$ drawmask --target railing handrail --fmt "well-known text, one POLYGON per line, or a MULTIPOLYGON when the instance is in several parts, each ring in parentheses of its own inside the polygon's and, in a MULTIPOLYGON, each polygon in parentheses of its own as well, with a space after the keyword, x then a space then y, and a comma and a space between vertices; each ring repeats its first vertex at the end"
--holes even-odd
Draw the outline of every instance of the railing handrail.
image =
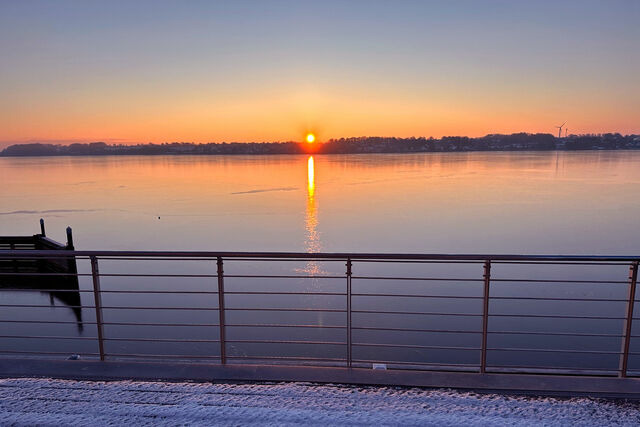
MULTIPOLYGON (((441 350, 480 351, 480 360, 477 369, 482 374, 497 368, 538 368, 521 364, 505 366, 487 362, 487 354, 494 351, 511 352, 619 355, 617 374, 625 378, 629 371, 629 356, 639 355, 632 350, 634 310, 640 255, 533 255, 511 254, 460 254, 319 252, 180 251, 64 250, 0 250, 0 259, 11 271, 3 274, 18 276, 47 275, 33 269, 47 263, 47 259, 60 258, 67 261, 52 264, 69 264, 67 276, 76 276, 76 292, 93 292, 94 305, 82 305, 80 297, 66 306, 76 309, 95 309, 95 322, 88 322, 97 326, 98 354, 101 360, 111 357, 145 357, 145 354, 109 352, 105 347, 106 341, 175 342, 196 342, 219 343, 220 356, 208 355, 202 357, 219 359, 221 364, 227 364, 227 359, 259 359, 258 355, 235 355, 228 344, 246 343, 259 344, 296 344, 344 346, 345 358, 332 359, 332 363, 338 360, 349 368, 371 362, 367 357, 353 353, 353 348, 372 347, 441 350), (620 351, 562 348, 548 349, 535 346, 523 347, 519 344, 497 346, 487 338, 504 332, 489 329, 489 318, 514 318, 579 319, 615 321, 624 320, 623 331, 614 336, 622 339, 620 351), (481 319, 483 327, 470 333, 481 334, 481 346, 465 347, 427 343, 365 342, 351 331, 364 328, 351 324, 364 314, 440 316, 464 317, 470 319, 481 319), (277 261, 301 262, 309 260, 346 262, 346 271, 342 276, 338 273, 325 277, 345 280, 343 288, 332 293, 289 291, 243 291, 237 289, 225 292, 225 278, 296 278, 298 275, 260 275, 224 274, 224 261, 257 263, 277 261), (206 320, 207 326, 219 328, 219 339, 188 339, 105 337, 104 325, 114 325, 119 323, 104 322, 102 310, 147 310, 218 311, 217 320, 206 320), (101 290, 100 278, 111 277, 202 277, 211 282, 204 293, 217 294, 217 307, 194 305, 160 305, 144 306, 110 302, 103 306, 101 298, 103 293, 136 293, 134 289, 119 290, 115 289, 101 290), (268 327, 257 322, 250 326, 241 312, 280 312, 335 313, 336 318, 344 315, 344 323, 337 326, 345 330, 344 339, 319 341, 315 336, 299 339, 227 339, 227 328, 239 326, 268 327), (627 283, 627 298, 580 298, 545 296, 491 296, 492 281, 506 282, 575 283, 627 283), (564 279, 491 277, 491 263, 507 265, 521 264, 538 266, 557 265, 628 265, 629 273, 627 281, 580 280, 564 279), (483 295, 397 295, 393 293, 365 293, 352 289, 352 279, 358 280, 359 287, 362 279, 483 282, 483 295), (491 298, 500 299, 627 302, 624 316, 581 315, 543 311, 539 314, 527 312, 490 312, 491 298), (431 264, 451 264, 484 265, 484 274, 475 278, 395 276, 353 276, 352 266, 357 262, 368 263, 415 263, 424 266, 431 264), (173 271, 162 274, 136 273, 99 273, 98 259, 115 261, 120 260, 183 260, 210 263, 217 266, 216 274, 177 274, 173 271), (353 297, 372 297, 469 298, 482 299, 482 312, 471 312, 426 306, 422 309, 411 306, 398 308, 388 307, 368 309, 363 305, 352 307, 353 297), (268 295, 332 295, 345 298, 346 308, 331 306, 276 306, 238 306, 233 304, 235 296, 243 294, 268 295), (91 263, 91 273, 78 273, 75 259, 88 259, 91 263), (79 289, 77 280, 80 276, 92 278, 93 290, 79 289), (225 312, 229 312, 231 322, 227 323, 225 312), (225 301, 225 296, 231 296, 230 301, 225 301), (25 272, 18 268, 25 265, 25 272)), ((0 338, 19 339, 74 339, 89 340, 93 338, 55 335, 48 337, 39 333, 35 336, 21 335, 4 335, 0 338)), ((444 364, 437 360, 399 361, 400 364, 439 365, 459 368, 468 364, 456 362, 444 364)), ((48 306, 40 304, 0 304, 5 307, 35 308, 48 306)), ((583 371, 588 368, 573 368, 569 366, 550 366, 549 369, 559 369, 571 374, 571 369, 583 371)), ((293 357, 306 363, 325 359, 303 355, 293 357)), ((148 357, 201 357, 152 353, 148 357)), ((291 357, 262 355, 262 359, 277 358, 286 359, 291 357)), ((440 332, 463 332, 456 329, 436 329, 440 332)), ((398 365, 392 356, 383 364, 398 365)), ((529 333, 525 330, 508 332, 513 335, 529 333)), ((161 292, 180 293, 176 290, 160 288, 161 292)), ((290 328, 310 326, 293 324, 283 325, 290 328)), ((400 328, 404 332, 417 331, 413 328, 400 328)), ((311 273, 298 277, 317 277, 311 273)), ((32 349, 24 353, 38 354, 32 349)), ((148 289, 138 293, 151 293, 148 289)), ((630 372, 637 376, 637 369, 630 372)))
POLYGON ((134 251, 104 250, 70 250, 62 252, 57 250, 6 250, 0 249, 0 258, 15 257, 25 258, 32 257, 67 257, 71 256, 82 257, 117 257, 121 256, 132 257, 161 257, 166 258, 181 257, 204 258, 275 258, 343 260, 349 258, 353 260, 394 260, 475 261, 479 262, 490 261, 561 261, 626 262, 640 261, 640 254, 636 255, 559 255, 537 254, 533 255, 515 254, 455 254, 447 253, 443 254, 433 253, 374 253, 340 252, 257 252, 231 251, 134 251))

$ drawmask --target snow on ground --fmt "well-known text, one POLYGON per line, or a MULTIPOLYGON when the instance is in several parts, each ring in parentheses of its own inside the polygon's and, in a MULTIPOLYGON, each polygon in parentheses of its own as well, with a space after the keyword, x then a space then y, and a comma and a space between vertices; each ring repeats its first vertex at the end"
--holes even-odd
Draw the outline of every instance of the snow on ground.
POLYGON ((237 425, 241 424, 280 425, 306 424, 341 425, 487 425, 640 425, 640 404, 582 398, 566 399, 513 397, 497 395, 484 395, 446 390, 428 390, 388 387, 359 387, 297 383, 251 384, 208 384, 118 381, 112 382, 71 381, 47 379, 0 379, 0 425, 200 425, 237 425))

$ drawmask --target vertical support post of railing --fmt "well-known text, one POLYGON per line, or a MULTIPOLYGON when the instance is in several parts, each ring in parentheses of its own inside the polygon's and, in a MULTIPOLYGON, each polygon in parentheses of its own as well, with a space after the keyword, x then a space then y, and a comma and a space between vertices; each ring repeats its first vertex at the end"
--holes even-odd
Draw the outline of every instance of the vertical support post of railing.
POLYGON ((484 289, 483 293, 482 336, 481 354, 480 373, 486 373, 487 348, 488 324, 489 312, 489 300, 491 269, 491 260, 486 260, 484 264, 484 289))
POLYGON ((224 278, 223 261, 222 257, 217 257, 217 269, 218 291, 219 330, 220 354, 221 364, 226 364, 226 348, 225 325, 225 314, 224 291, 224 278))
POLYGON ((629 351, 632 331, 632 324, 638 272, 638 261, 636 261, 631 263, 629 271, 629 284, 626 315, 624 324, 622 344, 619 367, 619 377, 623 378, 627 376, 627 371, 629 351))
POLYGON ((93 284, 93 289, 96 314, 96 321, 99 350, 100 360, 105 361, 104 340, 103 321, 101 296, 100 285, 99 270, 97 258, 94 256, 90 256, 92 274, 93 284))
POLYGON ((350 368, 352 367, 352 311, 351 307, 352 299, 352 262, 350 258, 347 258, 346 267, 347 289, 347 367, 350 368))
POLYGON ((46 236, 45 232, 45 228, 44 219, 42 218, 40 218, 40 224, 41 234, 44 238, 46 236))

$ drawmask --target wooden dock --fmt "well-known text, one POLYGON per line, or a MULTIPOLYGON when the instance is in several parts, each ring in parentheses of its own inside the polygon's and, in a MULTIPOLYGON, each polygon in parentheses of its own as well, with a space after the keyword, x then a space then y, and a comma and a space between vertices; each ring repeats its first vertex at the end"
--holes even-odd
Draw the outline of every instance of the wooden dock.
MULTIPOLYGON (((72 309, 78 323, 78 327, 82 329, 82 311, 80 307, 81 303, 77 273, 77 265, 75 256, 71 255, 69 257, 51 258, 18 258, 0 259, 0 290, 20 289, 25 290, 39 290, 49 294, 52 306, 55 299, 68 306, 72 309)), ((45 231, 44 219, 40 219, 40 233, 29 236, 0 236, 0 250, 39 250, 74 251, 72 231, 71 226, 66 229, 67 242, 63 244, 47 237, 45 231)))

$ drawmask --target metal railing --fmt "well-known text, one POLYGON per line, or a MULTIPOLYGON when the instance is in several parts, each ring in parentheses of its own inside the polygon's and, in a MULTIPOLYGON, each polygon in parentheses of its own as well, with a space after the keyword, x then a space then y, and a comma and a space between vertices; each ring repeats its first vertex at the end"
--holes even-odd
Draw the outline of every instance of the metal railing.
POLYGON ((78 272, 0 270, 0 290, 20 293, 24 291, 57 293, 72 292, 82 296, 78 305, 53 306, 22 301, 0 300, 2 309, 19 309, 20 313, 51 313, 52 308, 65 307, 82 310, 91 318, 81 324, 91 327, 95 335, 60 335, 53 333, 15 333, 15 327, 58 330, 78 322, 59 318, 33 319, 20 314, 0 318, 2 330, 0 354, 56 357, 76 353, 105 360, 127 358, 201 360, 222 363, 279 363, 357 367, 382 366, 386 369, 460 370, 474 372, 513 372, 635 376, 640 374, 640 342, 634 348, 634 307, 640 256, 585 256, 334 253, 102 251, 0 250, 0 260, 71 258, 78 261, 78 272), (71 289, 11 286, 12 277, 29 277, 36 283, 63 276, 78 279, 81 285, 71 289), (182 337, 160 336, 127 337, 114 332, 117 327, 137 327, 142 333, 150 327, 178 328, 182 337), (166 267, 179 262, 202 263, 206 266, 181 272, 176 269, 126 272, 127 266, 156 262, 166 267), (108 349, 114 343, 160 344, 160 351, 143 351, 134 346, 117 352, 108 349), (558 272, 564 268, 577 269, 577 275, 556 277, 533 277, 531 272, 558 272), (175 279, 171 286, 135 288, 143 280, 175 279), (562 364, 569 355, 600 362, 605 366, 582 365, 582 361, 562 364), (568 309, 583 303, 606 306, 603 312, 588 308, 573 314, 568 309), (543 340, 574 340, 572 348, 555 348, 543 340), (275 332, 277 338, 242 336, 242 331, 275 332), (169 351, 170 344, 197 348, 197 354, 169 351), (316 264, 344 265, 345 271, 320 271, 316 264), (129 304, 127 299, 139 296, 152 299, 152 305, 129 304), (175 306, 173 299, 198 297, 197 304, 175 306), (62 343, 77 341, 95 345, 93 352, 62 343), (497 268, 522 272, 514 277, 491 274, 497 268), (176 321, 169 312, 186 312, 190 317, 188 322, 176 321), (288 280, 313 281, 315 288, 286 284, 288 280), (256 267, 284 263, 288 265, 252 274, 256 267), (319 306, 304 301, 311 297, 335 303, 319 306), (450 268, 447 273, 408 275, 409 270, 436 272, 450 268), (303 270, 292 268, 289 264, 314 263, 313 268, 303 270), (267 303, 271 297, 294 301, 288 305, 267 303), (528 364, 506 355, 523 354, 534 361, 528 364), (260 285, 272 280, 281 281, 274 291, 260 285), (114 271, 100 271, 102 261, 114 264, 114 271), (45 340, 47 348, 32 349, 34 341, 45 340), (600 277, 605 269, 616 272, 614 279, 600 277), (454 302, 467 310, 448 310, 446 304, 454 302), (197 289, 187 288, 186 281, 200 279, 197 289), (499 294, 505 290, 518 289, 521 295, 499 294), (271 346, 271 353, 258 351, 256 346, 271 346), (240 270, 225 273, 228 262, 240 270), (114 285, 120 279, 127 279, 124 289, 114 285), (406 283, 412 283, 415 291, 402 290, 406 283), (605 348, 591 348, 600 341, 605 341, 605 348), (521 310, 539 304, 537 312, 521 310), (225 288, 225 280, 235 282, 235 287, 225 288), (284 315, 294 316, 294 321, 281 320, 284 315), (246 305, 229 304, 235 298, 246 305), (261 322, 254 321, 258 314, 265 315, 261 322), (561 304, 560 312, 553 312, 556 303, 561 304), (147 312, 161 312, 155 319, 147 312), (213 295, 216 306, 207 305, 213 295), (329 281, 328 290, 318 285, 329 281), (202 317, 198 312, 216 313, 202 317), (501 336, 509 345, 499 344, 501 336), (331 340, 316 332, 328 333, 331 340), (459 270, 469 273, 460 278, 459 270), (433 342, 446 337, 445 343, 433 342), (548 290, 542 294, 536 286, 548 290), (190 337, 194 330, 202 334, 190 337), (510 310, 499 310, 500 304, 510 310), (552 359, 549 365, 540 362, 552 359), (209 335, 215 329, 217 337, 209 335))

